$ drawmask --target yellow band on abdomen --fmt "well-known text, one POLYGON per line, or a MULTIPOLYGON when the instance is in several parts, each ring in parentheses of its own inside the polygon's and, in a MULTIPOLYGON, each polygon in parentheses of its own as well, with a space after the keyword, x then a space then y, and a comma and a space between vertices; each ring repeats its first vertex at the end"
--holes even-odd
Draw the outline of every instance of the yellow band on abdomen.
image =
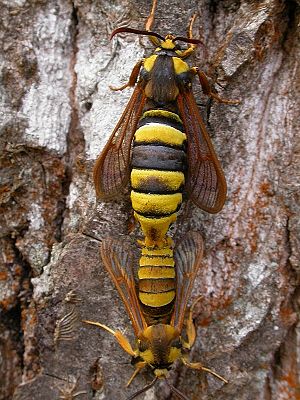
POLYGON ((173 257, 158 257, 142 256, 139 263, 141 267, 146 266, 169 266, 173 267, 175 264, 173 257))
POLYGON ((167 125, 156 123, 150 123, 139 128, 135 133, 135 142, 149 143, 158 142, 169 145, 174 146, 182 146, 186 139, 186 135, 182 132, 177 129, 167 125))
POLYGON ((136 189, 137 189, 144 184, 150 181, 158 181, 166 187, 166 190, 170 190, 174 191, 179 189, 183 185, 185 180, 183 172, 175 171, 164 171, 152 169, 151 170, 147 169, 134 169, 133 167, 131 174, 131 186, 136 189))
MULTIPOLYGON (((173 251, 171 247, 158 248, 151 248, 143 247, 142 250, 142 256, 149 256, 149 257, 153 256, 172 257, 173 259, 173 251)), ((172 245, 172 241, 170 244, 170 246, 172 245)))
POLYGON ((171 278, 175 278, 175 269, 173 268, 163 267, 159 267, 155 266, 155 267, 148 266, 146 267, 140 267, 138 271, 138 278, 141 279, 160 279, 164 278, 167 279, 171 278))
POLYGON ((172 121, 174 121, 180 124, 182 124, 183 123, 181 119, 178 114, 162 109, 152 109, 154 110, 149 110, 144 112, 141 118, 141 120, 148 117, 164 117, 172 121))
POLYGON ((160 307, 168 304, 172 302, 175 297, 175 291, 173 290, 168 292, 162 293, 149 293, 139 292, 139 297, 142 303, 147 306, 154 307, 160 307))
POLYGON ((182 202, 182 193, 166 194, 148 194, 136 192, 132 190, 131 193, 131 200, 133 209, 137 212, 142 214, 158 216, 156 215, 167 215, 176 212, 176 211, 182 202))

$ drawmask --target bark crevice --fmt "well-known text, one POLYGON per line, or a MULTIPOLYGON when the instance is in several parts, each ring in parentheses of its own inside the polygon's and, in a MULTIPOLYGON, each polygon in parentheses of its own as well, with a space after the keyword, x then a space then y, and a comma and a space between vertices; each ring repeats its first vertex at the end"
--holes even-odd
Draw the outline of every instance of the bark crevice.
POLYGON ((74 171, 76 168, 77 157, 84 153, 85 145, 85 141, 83 133, 80 127, 79 116, 79 110, 78 101, 76 93, 77 85, 77 77, 76 66, 78 50, 79 18, 77 8, 72 1, 71 27, 70 25, 71 45, 72 51, 70 61, 69 70, 71 77, 71 83, 69 91, 69 101, 71 109, 71 115, 69 127, 66 139, 67 147, 63 159, 65 166, 65 175, 62 181, 62 190, 63 198, 59 201, 58 208, 58 212, 56 217, 57 227, 56 238, 59 243, 64 240, 63 228, 65 219, 69 213, 69 211, 67 204, 67 198, 70 193, 70 189, 73 179, 74 171))

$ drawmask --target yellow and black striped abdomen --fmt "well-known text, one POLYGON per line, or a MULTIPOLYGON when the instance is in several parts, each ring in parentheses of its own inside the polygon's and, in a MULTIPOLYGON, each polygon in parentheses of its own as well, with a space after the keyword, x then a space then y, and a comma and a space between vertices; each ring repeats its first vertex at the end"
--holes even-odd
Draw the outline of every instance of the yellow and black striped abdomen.
POLYGON ((136 218, 139 222, 145 237, 145 244, 148 246, 162 246, 165 241, 166 234, 169 228, 170 224, 176 220, 176 214, 182 202, 182 191, 185 179, 184 174, 186 163, 186 157, 185 148, 186 136, 183 130, 181 121, 177 114, 163 110, 152 110, 144 113, 141 119, 135 135, 132 154, 131 190, 131 199, 136 218))
POLYGON ((139 297, 142 303, 151 314, 157 317, 168 311, 175 297, 175 275, 173 254, 167 234, 170 224, 174 222, 182 202, 182 192, 185 180, 184 174, 186 167, 186 155, 185 151, 186 137, 178 114, 163 110, 152 110, 144 113, 139 123, 135 136, 132 153, 131 192, 131 199, 135 217, 139 222, 145 238, 139 270, 139 297), (162 254, 156 253, 161 250, 162 254))
POLYGON ((143 305, 144 313, 151 319, 158 319, 170 314, 175 296, 176 287, 173 251, 169 244, 162 248, 150 248, 144 247, 142 250, 142 255, 140 259, 138 275, 139 281, 139 299, 143 305))

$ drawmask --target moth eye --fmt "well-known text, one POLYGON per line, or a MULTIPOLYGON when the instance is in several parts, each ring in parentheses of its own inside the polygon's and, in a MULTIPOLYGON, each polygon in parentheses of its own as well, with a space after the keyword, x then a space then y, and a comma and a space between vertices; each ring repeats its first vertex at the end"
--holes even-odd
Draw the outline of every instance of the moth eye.
POLYGON ((181 339, 176 339, 176 340, 172 342, 172 347, 175 347, 180 349, 181 347, 182 349, 182 344, 180 340, 181 339))
POLYGON ((144 342, 140 342, 138 347, 139 347, 140 352, 143 352, 147 350, 148 349, 148 345, 144 342))

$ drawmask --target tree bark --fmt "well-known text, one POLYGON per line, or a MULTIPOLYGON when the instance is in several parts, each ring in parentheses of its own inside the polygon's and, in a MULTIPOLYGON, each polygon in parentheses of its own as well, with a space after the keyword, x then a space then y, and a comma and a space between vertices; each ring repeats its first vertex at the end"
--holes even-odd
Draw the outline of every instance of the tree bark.
MULTIPOLYGON (((26 400, 71 399, 125 399, 153 379, 150 371, 139 374, 129 388, 124 387, 133 370, 129 358, 108 333, 82 323, 83 319, 95 320, 126 333, 133 343, 133 332, 124 307, 103 267, 98 250, 101 239, 112 236, 127 242, 135 253, 139 251, 136 240, 142 236, 137 225, 129 234, 128 225, 132 216, 128 193, 121 195, 119 201, 108 203, 96 202, 91 175, 93 163, 108 139, 130 96, 131 91, 112 92, 107 85, 119 86, 126 82, 135 63, 153 50, 147 39, 131 35, 119 35, 109 42, 109 36, 113 29, 124 25, 142 29, 151 8, 151 1, 57 0, 1 0, 1 96, 0 100, 1 228, 0 301, 1 305, 0 338, 1 363, 0 382, 0 399, 26 400)), ((170 382, 191 399, 283 400, 299 398, 299 239, 299 139, 299 2, 276 0, 173 1, 160 0, 153 29, 163 35, 169 32, 185 37, 191 15, 198 14, 193 31, 205 44, 189 62, 207 73, 222 97, 242 100, 238 106, 221 105, 207 100, 195 81, 194 93, 224 170, 228 185, 228 196, 224 209, 216 215, 209 215, 187 202, 171 232, 177 242, 190 230, 200 231, 205 239, 205 254, 201 270, 197 277, 191 300, 202 295, 194 313, 198 336, 190 356, 230 380, 227 386, 210 375, 189 370, 178 364, 170 374, 170 382)), ((175 399, 162 380, 140 399, 175 399)))

